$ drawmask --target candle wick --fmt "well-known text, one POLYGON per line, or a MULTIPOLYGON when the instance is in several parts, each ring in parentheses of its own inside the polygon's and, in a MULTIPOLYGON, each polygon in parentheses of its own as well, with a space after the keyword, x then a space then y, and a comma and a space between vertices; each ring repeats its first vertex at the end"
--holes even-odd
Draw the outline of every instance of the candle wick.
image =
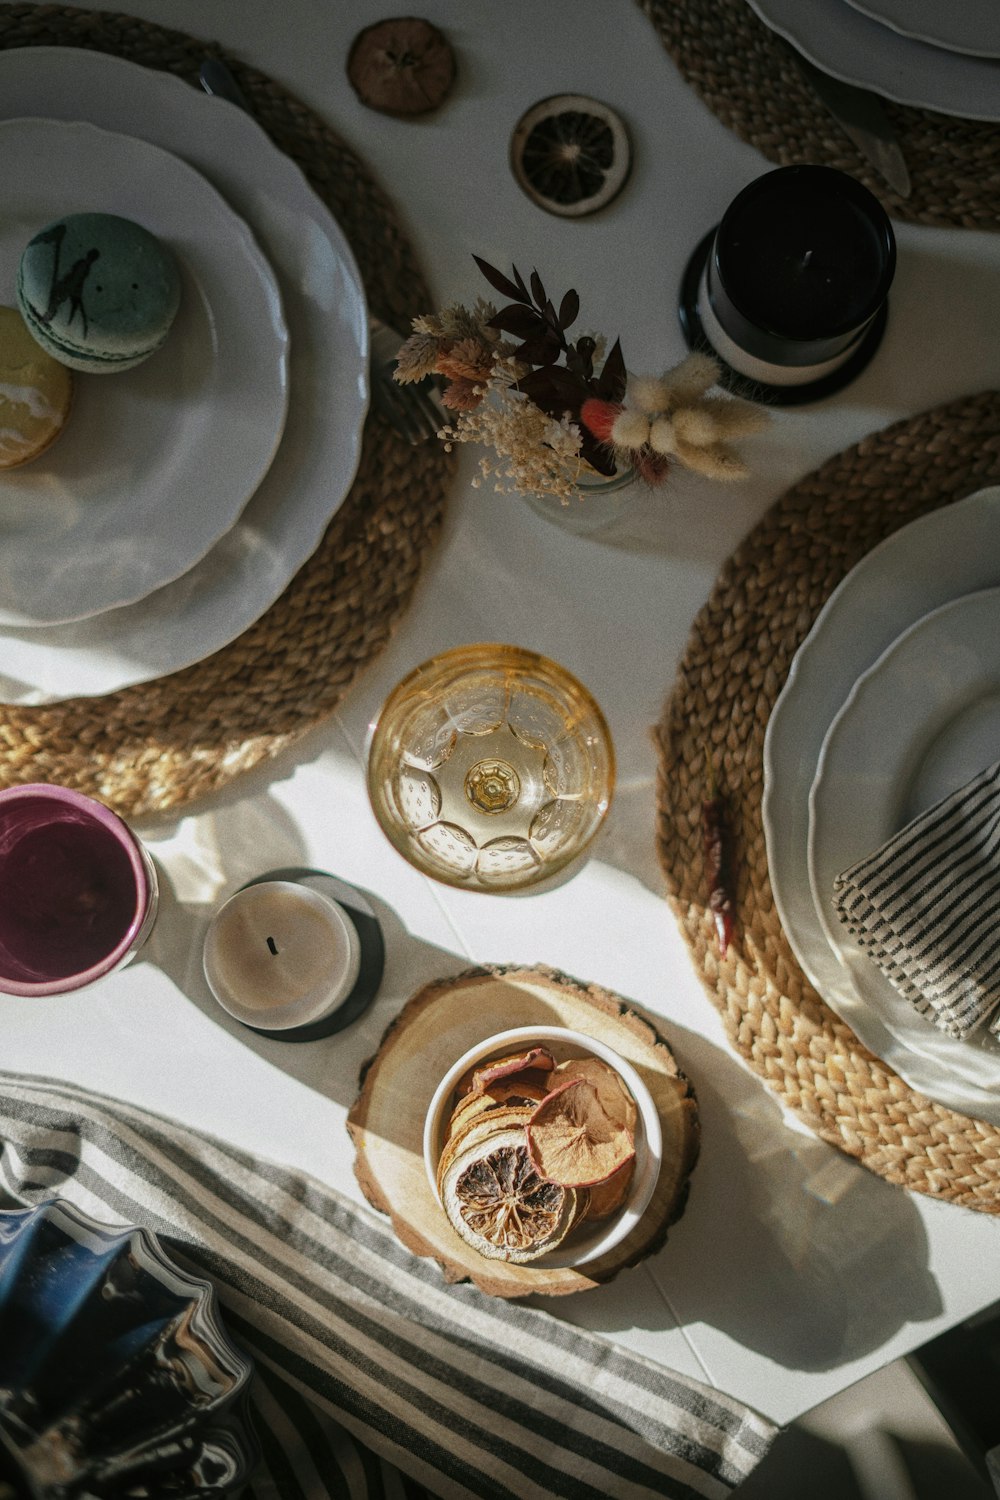
POLYGON ((803 263, 804 266, 808 266, 810 262, 813 255, 813 251, 811 250, 806 251, 804 256, 803 263))
POLYGON ((274 941, 273 937, 269 936, 266 941, 270 952, 274 955, 278 955, 278 949, 274 941))

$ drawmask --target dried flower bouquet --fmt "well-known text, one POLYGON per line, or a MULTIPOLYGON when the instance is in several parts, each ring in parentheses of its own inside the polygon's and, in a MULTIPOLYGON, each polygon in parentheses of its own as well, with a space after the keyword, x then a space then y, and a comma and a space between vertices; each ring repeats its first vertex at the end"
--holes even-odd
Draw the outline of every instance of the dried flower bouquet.
POLYGON ((719 366, 711 357, 696 352, 660 376, 629 375, 618 339, 605 355, 603 338, 584 333, 571 340, 566 334, 579 317, 579 296, 568 290, 556 308, 534 270, 527 284, 514 266, 510 278, 476 255, 475 262, 490 285, 509 301, 500 308, 479 297, 471 308, 458 304, 413 320, 413 332, 400 349, 394 378, 402 384, 437 374, 447 382, 441 399, 457 416, 440 434, 446 444, 475 443, 488 450, 479 467, 498 492, 549 495, 566 503, 580 495, 581 482, 632 471, 652 487, 665 483, 674 462, 713 479, 741 479, 748 473, 731 440, 760 430, 769 421, 766 413, 750 403, 709 393, 718 380, 719 366))

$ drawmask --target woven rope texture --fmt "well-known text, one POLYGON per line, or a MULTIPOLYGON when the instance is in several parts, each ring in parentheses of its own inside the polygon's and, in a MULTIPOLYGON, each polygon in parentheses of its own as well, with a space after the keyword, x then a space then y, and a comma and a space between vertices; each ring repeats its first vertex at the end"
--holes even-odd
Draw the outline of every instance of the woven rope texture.
POLYGON ((897 219, 925 224, 1000 229, 1000 124, 959 119, 886 101, 884 105, 902 148, 911 175, 912 193, 906 201, 897 197, 875 173, 805 83, 788 45, 757 17, 745 0, 638 0, 683 76, 722 123, 776 164, 818 163, 836 167, 864 181, 897 219))
POLYGON ((776 501, 727 562, 694 625, 658 729, 657 841, 670 901, 706 989, 721 1013, 732 1045, 815 1132, 891 1182, 986 1212, 1000 1213, 1000 1130, 951 1111, 914 1091, 866 1048, 808 984, 781 929, 770 888, 761 811, 764 738, 768 719, 798 647, 833 588, 868 550, 902 525, 1000 479, 1000 392, 986 392, 897 423, 832 458, 776 501), (719 957, 702 881, 701 808, 707 794, 706 746, 725 794, 735 866, 736 937, 724 960, 719 957))
MULTIPOLYGON (((358 476, 318 549, 267 613, 233 643, 185 670, 109 695, 31 708, 11 705, 0 707, 0 785, 46 780, 74 787, 133 817, 178 807, 214 790, 289 745, 331 713, 357 675, 382 650, 411 597, 424 557, 439 533, 450 461, 439 444, 408 447, 373 412, 367 421, 358 476)), ((296 161, 343 228, 358 262, 372 311, 398 328, 429 305, 428 291, 390 203, 354 153, 323 121, 267 76, 227 57, 260 122, 278 146, 296 161)), ((121 15, 45 6, 0 5, 0 46, 73 45, 99 50, 179 75, 194 84, 205 53, 226 56, 218 46, 121 15)))

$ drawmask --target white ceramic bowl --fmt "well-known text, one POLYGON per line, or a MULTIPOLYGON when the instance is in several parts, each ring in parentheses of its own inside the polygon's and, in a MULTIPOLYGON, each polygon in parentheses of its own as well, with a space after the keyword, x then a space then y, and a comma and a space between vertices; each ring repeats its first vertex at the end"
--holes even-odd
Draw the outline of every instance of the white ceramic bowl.
POLYGON ((582 1227, 568 1246, 561 1246, 531 1263, 545 1268, 580 1267, 605 1255, 634 1229, 653 1196, 662 1158, 662 1134, 658 1113, 650 1091, 634 1067, 605 1043, 568 1028, 528 1026, 510 1029, 489 1037, 463 1054, 442 1078, 430 1102, 425 1119, 423 1142, 424 1167, 436 1201, 440 1202, 436 1184, 437 1167, 452 1106, 452 1096, 459 1078, 472 1066, 528 1045, 544 1045, 559 1063, 571 1057, 594 1056, 613 1066, 631 1093, 639 1110, 635 1138, 635 1169, 629 1194, 623 1207, 608 1220, 582 1227))

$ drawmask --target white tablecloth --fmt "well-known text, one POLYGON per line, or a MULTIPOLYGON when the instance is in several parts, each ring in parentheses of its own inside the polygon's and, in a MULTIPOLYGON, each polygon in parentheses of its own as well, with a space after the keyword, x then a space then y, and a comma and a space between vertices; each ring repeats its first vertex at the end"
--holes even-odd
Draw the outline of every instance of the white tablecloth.
MULTIPOLYGON (((553 1311, 745 1401, 783 1423, 994 1299, 1000 1273, 1000 1226, 991 1218, 908 1194, 872 1176, 801 1129, 731 1051, 672 922, 653 848, 654 749, 650 737, 693 618, 730 550, 777 494, 827 456, 892 420, 998 382, 1000 352, 990 314, 1000 295, 1000 241, 981 233, 898 227, 899 261, 886 340, 873 366, 844 394, 819 405, 779 413, 768 433, 747 443, 756 477, 731 488, 680 475, 617 546, 569 536, 513 500, 470 488, 475 455, 463 454, 444 533, 409 612, 383 658, 358 681, 338 715, 284 757, 179 817, 138 827, 165 875, 162 914, 144 958, 85 994, 39 1002, 0 999, 0 1065, 101 1089, 310 1172, 357 1198, 344 1119, 363 1062, 402 1001, 427 979, 479 962, 541 961, 614 989, 656 1014, 700 1097, 704 1144, 687 1211, 662 1252, 605 1288, 553 1304, 553 1311), (530 898, 488 897, 432 885, 402 861, 374 825, 361 774, 366 727, 395 680, 438 649, 478 639, 508 639, 558 658, 590 687, 608 715, 620 762, 617 802, 590 860, 569 882, 530 898), (271 868, 305 864, 329 870, 373 894, 389 942, 386 979, 374 1009, 342 1036, 299 1048, 258 1038, 229 1020, 213 1002, 200 972, 200 945, 212 909, 245 880, 271 868)), ((621 336, 630 369, 660 370, 683 356, 674 295, 688 253, 741 187, 769 165, 718 123, 683 83, 639 8, 628 0, 510 0, 500 8, 427 0, 418 10, 446 30, 459 55, 459 81, 451 100, 429 120, 402 122, 365 110, 347 84, 343 63, 355 32, 386 12, 365 0, 252 0, 206 7, 202 0, 133 0, 133 14, 218 41, 275 77, 323 114, 364 156, 396 204, 438 300, 467 299, 482 289, 471 256, 540 271, 550 290, 577 287, 584 326, 621 336), (578 222, 547 217, 518 190, 507 168, 507 141, 518 115, 537 98, 572 90, 605 99, 625 116, 636 148, 633 176, 618 201, 599 216, 578 222)))

